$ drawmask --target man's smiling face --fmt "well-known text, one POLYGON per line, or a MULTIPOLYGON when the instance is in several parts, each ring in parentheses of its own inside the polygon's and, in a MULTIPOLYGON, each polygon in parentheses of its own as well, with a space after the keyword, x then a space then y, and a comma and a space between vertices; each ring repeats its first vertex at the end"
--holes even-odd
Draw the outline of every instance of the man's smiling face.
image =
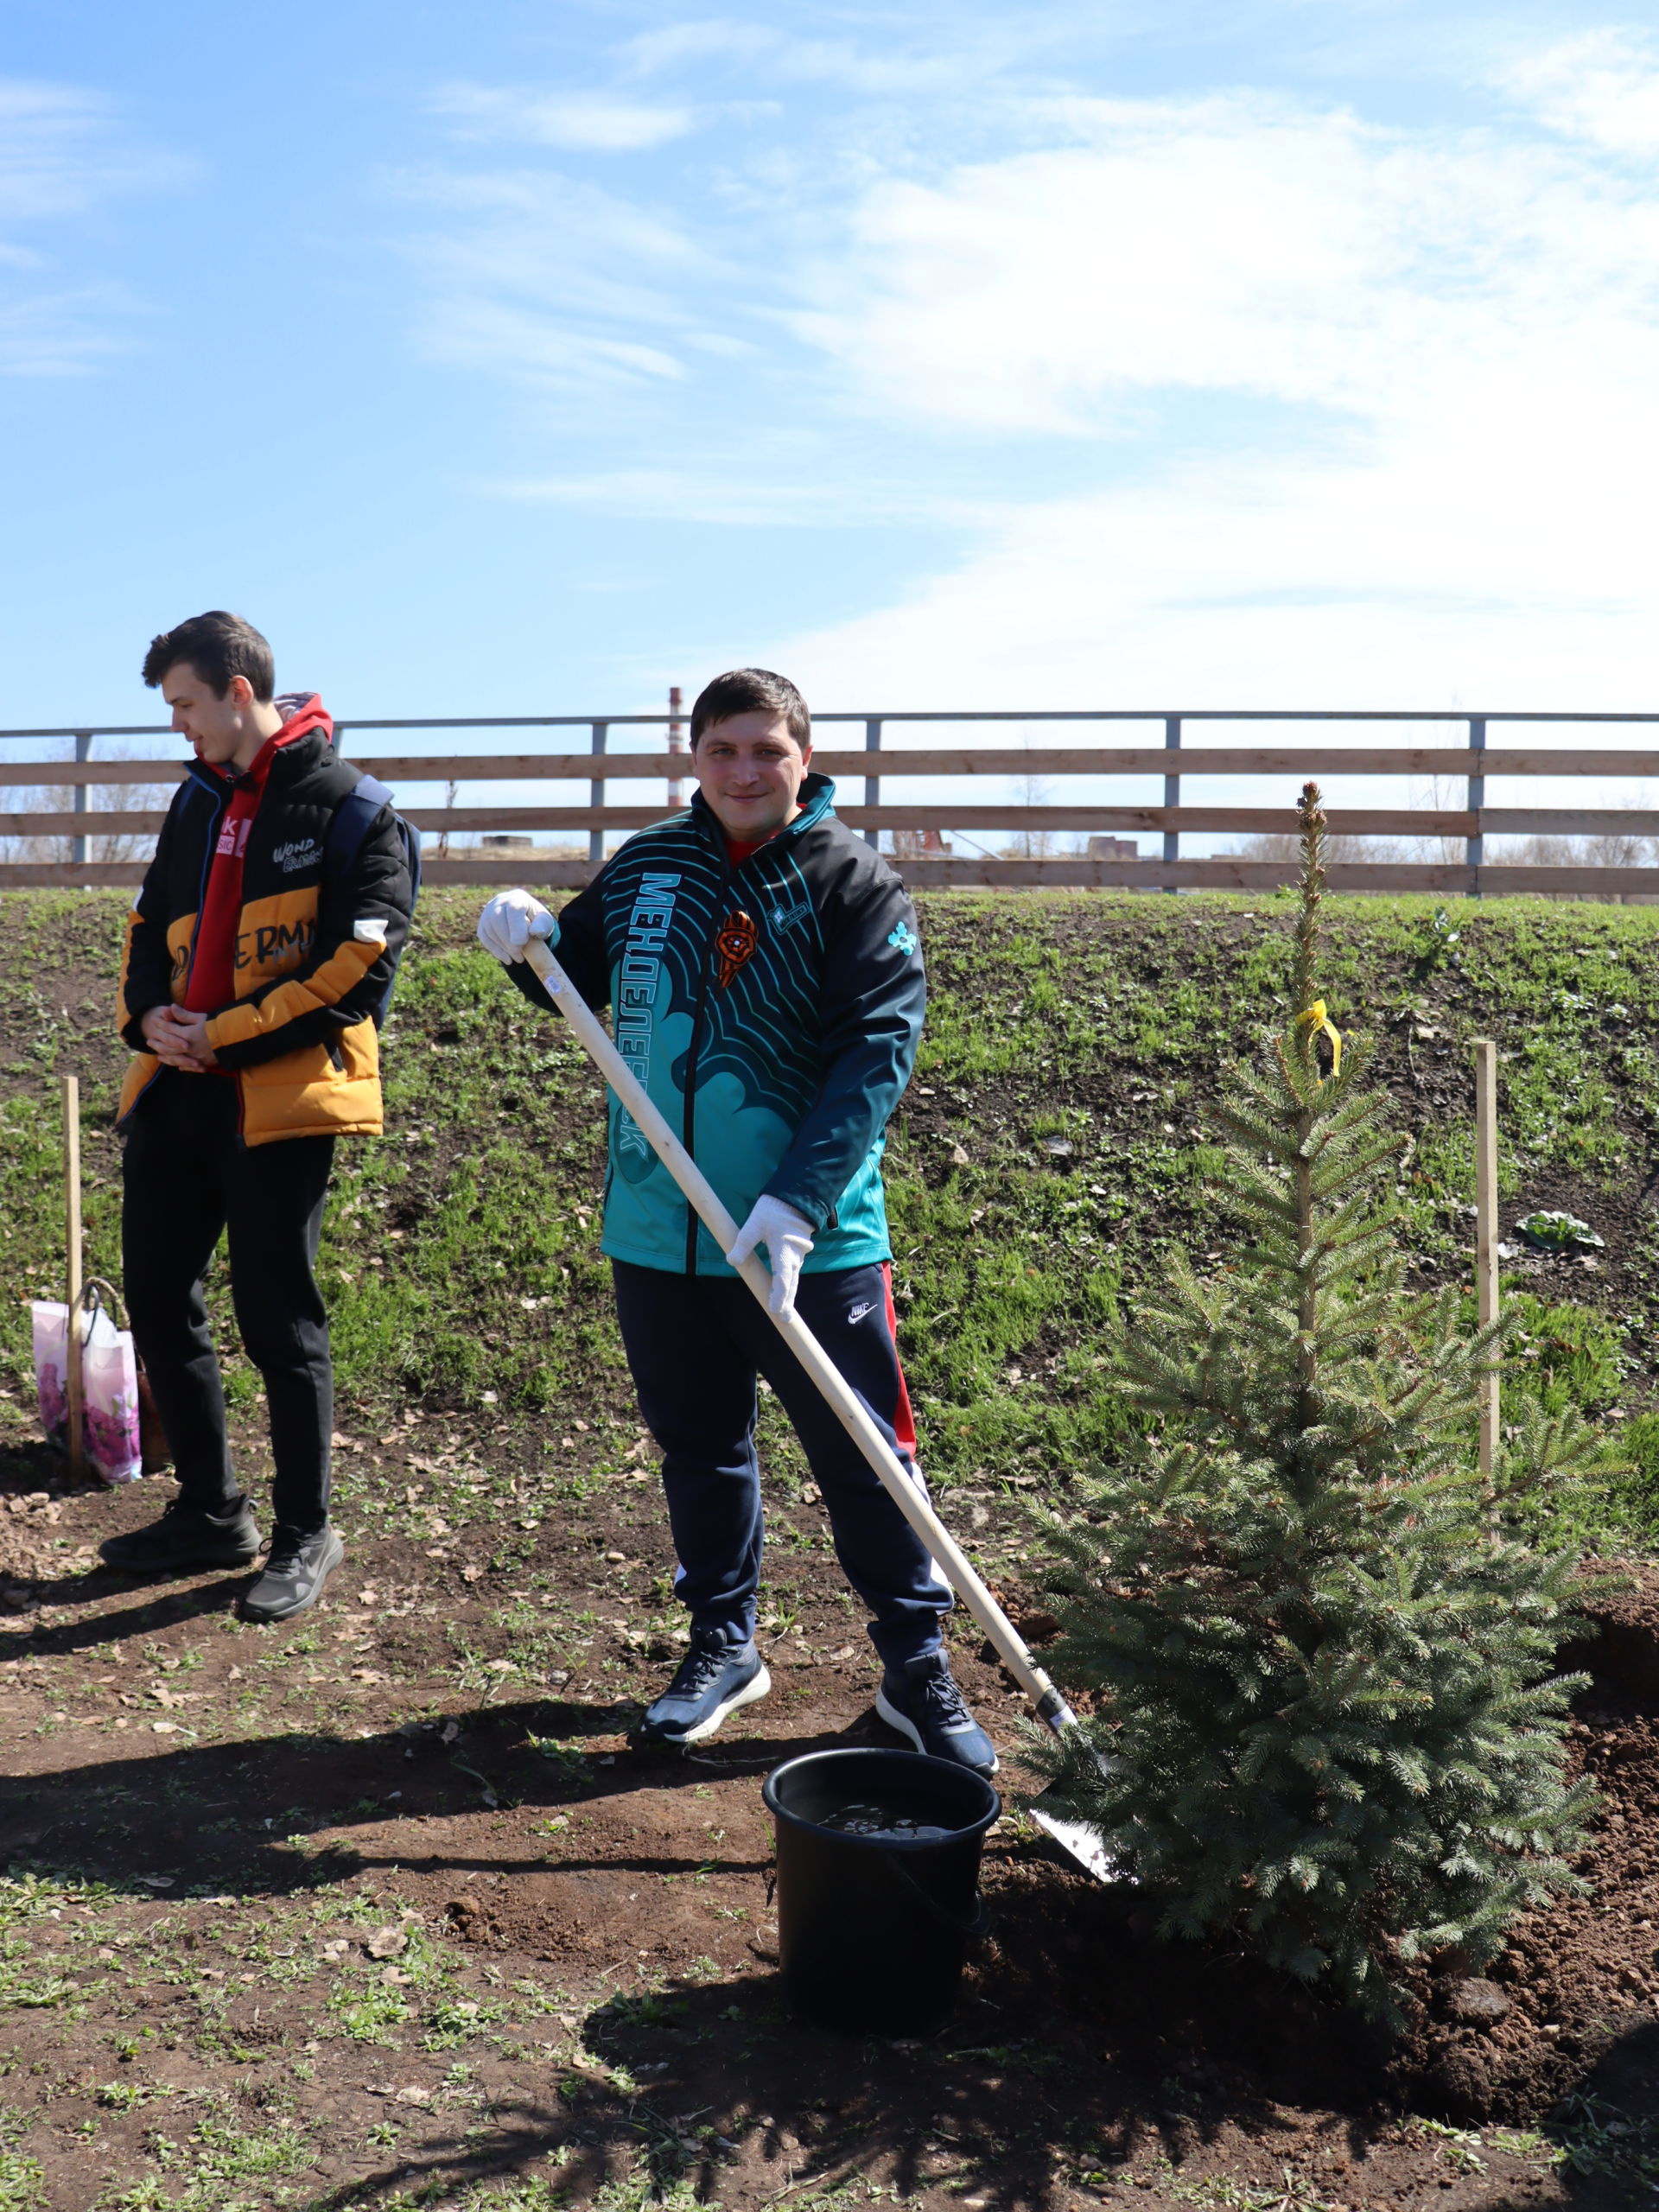
POLYGON ((799 812, 798 793, 809 770, 810 747, 803 747, 791 732, 785 715, 760 708, 710 725, 700 736, 692 758, 704 798, 728 838, 751 843, 768 838, 799 812))
POLYGON ((252 701, 251 689, 245 677, 232 677, 223 700, 216 696, 211 685, 200 677, 192 664, 183 661, 175 664, 165 674, 161 686, 163 698, 172 711, 172 729, 186 737, 205 765, 218 768, 232 761, 246 733, 245 706, 252 701))

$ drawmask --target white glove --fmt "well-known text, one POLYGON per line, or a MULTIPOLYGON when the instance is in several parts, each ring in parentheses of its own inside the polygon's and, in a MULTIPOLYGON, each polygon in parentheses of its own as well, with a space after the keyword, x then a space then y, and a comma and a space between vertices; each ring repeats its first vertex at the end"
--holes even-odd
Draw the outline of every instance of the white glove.
POLYGON ((798 1211, 772 1196, 760 1196, 725 1257, 735 1268, 760 1244, 766 1246, 772 1279, 767 1309, 775 1316, 786 1319, 794 1314, 797 1286, 804 1261, 813 1248, 812 1225, 798 1211))
POLYGON ((531 936, 547 939, 555 933, 555 917, 527 891, 520 888, 498 893, 483 907, 477 926, 477 938, 485 949, 504 964, 512 964, 523 958, 524 946, 531 936))

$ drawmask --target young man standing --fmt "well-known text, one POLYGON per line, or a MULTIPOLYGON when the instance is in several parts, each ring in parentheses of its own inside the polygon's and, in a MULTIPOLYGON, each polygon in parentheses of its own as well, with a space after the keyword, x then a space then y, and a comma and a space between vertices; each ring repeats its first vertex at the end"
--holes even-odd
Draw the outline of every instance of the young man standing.
POLYGON ((407 932, 412 891, 402 836, 384 791, 334 754, 331 720, 315 695, 274 698, 272 650, 257 631, 237 616, 214 610, 155 639, 143 662, 143 681, 160 690, 195 756, 170 809, 129 925, 119 988, 120 1033, 135 1052, 118 1109, 124 1150, 124 1272, 130 1321, 176 1466, 180 1493, 158 1522, 102 1546, 107 1562, 130 1572, 180 1573, 251 1563, 263 1540, 232 1468, 219 1370, 207 1326, 200 1281, 222 1230, 227 1230, 232 1291, 243 1344, 266 1385, 274 1467, 272 1537, 266 1567, 243 1601, 250 1618, 280 1621, 314 1605, 343 1553, 328 1520, 333 1385, 327 1313, 313 1273, 335 1136, 382 1130, 376 1018, 407 932))
POLYGON ((772 1310, 798 1310, 913 1474, 915 1437, 897 1349, 880 1164, 886 1124, 909 1080, 925 994, 913 912, 899 879, 833 812, 833 785, 810 770, 810 718, 793 684, 753 668, 718 677, 695 702, 690 738, 699 789, 688 811, 638 834, 556 918, 525 891, 502 893, 483 909, 478 936, 533 1002, 550 1002, 522 954, 529 935, 545 937, 590 1005, 611 1004, 618 1046, 742 1227, 730 1252, 720 1251, 613 1096, 602 1249, 611 1256, 621 1332, 644 1418, 664 1452, 664 1487, 692 1636, 689 1655, 641 1724, 644 1738, 683 1746, 701 1741, 771 1686, 753 1638, 764 1524, 754 1439, 757 1374, 766 1376, 799 1433, 829 1513, 842 1568, 874 1617, 869 1632, 884 1666, 876 1710, 918 1749, 988 1773, 997 1758, 952 1680, 940 1630, 951 1600, 923 1546, 734 1270, 736 1262, 764 1245, 773 1276, 772 1310))

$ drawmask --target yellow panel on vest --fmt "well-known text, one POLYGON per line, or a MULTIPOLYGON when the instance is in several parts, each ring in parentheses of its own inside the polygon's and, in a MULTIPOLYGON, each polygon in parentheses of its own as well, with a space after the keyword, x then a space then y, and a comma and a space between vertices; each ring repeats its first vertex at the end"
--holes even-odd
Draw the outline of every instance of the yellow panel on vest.
POLYGON ((245 903, 241 910, 235 952, 235 995, 238 999, 294 970, 310 953, 316 933, 317 885, 312 884, 245 903))

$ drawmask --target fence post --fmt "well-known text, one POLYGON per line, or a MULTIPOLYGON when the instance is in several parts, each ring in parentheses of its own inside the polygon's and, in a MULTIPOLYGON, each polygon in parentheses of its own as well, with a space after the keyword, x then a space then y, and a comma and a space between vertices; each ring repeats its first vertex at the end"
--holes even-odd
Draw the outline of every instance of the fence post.
MULTIPOLYGON (((590 830, 588 846, 588 860, 590 866, 601 864, 604 857, 605 833, 601 827, 590 830)), ((608 723, 600 720, 592 725, 591 751, 596 756, 602 756, 607 749, 608 723)), ((606 804, 606 785, 602 779, 590 783, 590 806, 601 809, 606 804)))
MULTIPOLYGON (((882 722, 880 718, 869 718, 865 722, 865 748, 867 752, 879 752, 881 745, 882 722)), ((867 776, 864 781, 864 804, 867 808, 880 805, 880 779, 879 776, 867 776)), ((865 842, 873 849, 880 850, 880 830, 868 828, 863 834, 865 842)))
MULTIPOLYGON (((1470 776, 1466 782, 1466 809, 1478 816, 1485 801, 1485 777, 1482 774, 1470 776)), ((1465 863, 1477 872, 1484 863, 1484 837, 1477 820, 1476 832, 1466 840, 1465 863)), ((1486 721, 1484 717, 1471 717, 1469 722, 1469 744, 1471 751, 1484 752, 1486 746, 1486 721)), ((1471 895, 1481 896, 1478 872, 1471 895)))
MULTIPOLYGON (((1182 741, 1181 717, 1171 715, 1165 719, 1165 745, 1166 750, 1179 750, 1182 741)), ((1164 804, 1166 809, 1177 807, 1181 804, 1181 780, 1179 775, 1166 775, 1164 781, 1164 804)), ((1179 830, 1166 829, 1163 836, 1162 856, 1165 862, 1174 862, 1179 859, 1179 830)), ((1178 892, 1179 887, 1173 884, 1164 887, 1170 893, 1178 892)))
MULTIPOLYGON (((94 732, 79 731, 74 734, 76 763, 83 763, 89 760, 94 732)), ((86 865, 88 856, 88 841, 84 834, 79 834, 71 840, 71 861, 73 865, 86 865)), ((73 798, 73 810, 78 815, 85 815, 88 810, 88 786, 83 783, 75 785, 73 798)))
MULTIPOLYGON (((669 691, 670 717, 667 727, 667 745, 671 756, 683 755, 687 750, 683 727, 680 718, 683 702, 681 686, 672 685, 669 691)), ((667 803, 670 808, 677 810, 684 804, 683 788, 676 761, 671 767, 667 788, 667 803)))

